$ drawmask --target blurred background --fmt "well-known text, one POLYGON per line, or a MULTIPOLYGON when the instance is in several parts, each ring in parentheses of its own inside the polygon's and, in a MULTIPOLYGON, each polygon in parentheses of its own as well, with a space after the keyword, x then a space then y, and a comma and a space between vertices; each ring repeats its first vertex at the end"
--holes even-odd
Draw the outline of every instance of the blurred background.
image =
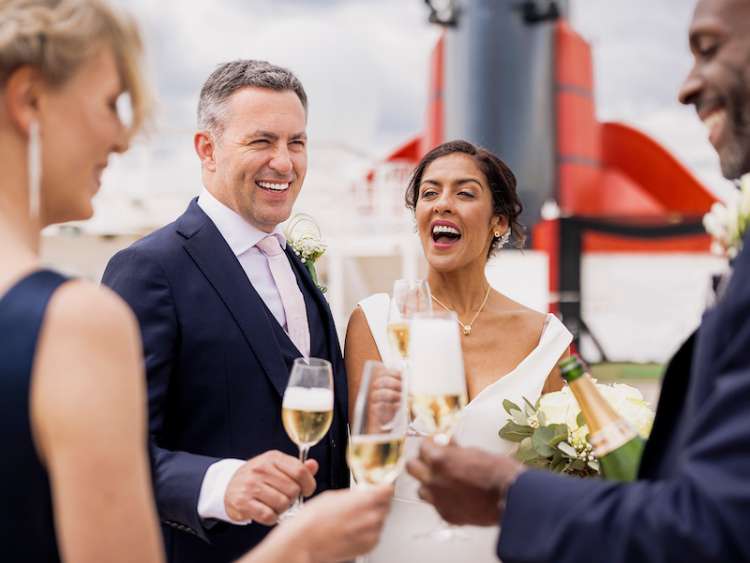
POLYGON ((709 254, 706 237, 695 236, 696 222, 714 199, 724 199, 733 188, 719 173, 718 160, 694 111, 679 104, 675 96, 692 63, 686 35, 694 3, 686 0, 586 0, 525 2, 512 0, 217 0, 211 3, 188 0, 113 0, 136 17, 145 33, 148 66, 160 102, 155 130, 138 140, 130 153, 112 159, 91 221, 54 227, 44 233, 43 260, 71 274, 98 280, 111 254, 179 216, 200 189, 199 164, 192 147, 198 94, 203 81, 218 63, 237 58, 265 59, 293 70, 304 83, 309 99, 309 170, 296 210, 314 216, 329 247, 318 266, 341 336, 355 303, 373 292, 390 290, 394 278, 423 276, 425 269, 411 216, 403 207, 403 192, 414 160, 437 142, 459 136, 487 145, 510 163, 518 175, 530 238, 528 249, 503 251, 487 265, 492 285, 534 308, 561 313, 567 325, 576 332, 584 357, 600 364, 598 375, 634 381, 655 399, 662 364, 699 322, 711 277, 724 263, 709 254), (564 220, 593 218, 610 225, 682 229, 693 238, 624 243, 590 238, 564 220), (603 123, 622 123, 646 134, 651 142, 637 137, 628 145, 603 123), (509 102, 526 92, 529 98, 522 111, 509 102), (538 182, 532 175, 546 162, 551 173, 538 182), (523 114, 534 122, 531 143, 523 114), (489 114, 496 121, 476 127, 489 114))

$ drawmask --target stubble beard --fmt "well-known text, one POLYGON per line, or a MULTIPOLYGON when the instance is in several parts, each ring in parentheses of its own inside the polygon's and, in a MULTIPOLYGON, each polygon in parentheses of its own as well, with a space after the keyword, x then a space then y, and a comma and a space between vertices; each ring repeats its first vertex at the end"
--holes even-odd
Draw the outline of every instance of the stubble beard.
POLYGON ((731 90, 728 95, 728 112, 729 126, 728 139, 725 147, 718 151, 720 160, 720 164, 723 176, 731 180, 737 179, 750 171, 750 75, 750 71, 736 67, 733 71, 735 79, 731 90))

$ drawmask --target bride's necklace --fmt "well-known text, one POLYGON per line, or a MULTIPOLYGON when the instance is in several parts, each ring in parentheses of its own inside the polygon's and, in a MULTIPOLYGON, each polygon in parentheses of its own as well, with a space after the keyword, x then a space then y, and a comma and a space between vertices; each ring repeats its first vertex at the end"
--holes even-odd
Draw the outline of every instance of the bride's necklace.
MULTIPOLYGON (((464 336, 470 336, 472 331, 472 326, 486 305, 490 292, 491 286, 488 284, 484 298, 480 306, 469 323, 465 324, 456 316, 456 320, 463 330, 464 336)), ((432 299, 447 311, 456 312, 452 309, 444 304, 436 297, 432 294, 432 299)))

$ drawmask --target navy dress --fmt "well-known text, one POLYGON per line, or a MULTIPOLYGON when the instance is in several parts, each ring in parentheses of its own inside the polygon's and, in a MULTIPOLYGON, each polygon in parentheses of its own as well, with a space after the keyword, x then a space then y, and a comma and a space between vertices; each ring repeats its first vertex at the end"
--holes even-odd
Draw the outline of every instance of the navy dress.
POLYGON ((18 282, 0 298, 0 442, 2 449, 0 456, 0 542, 3 554, 0 558, 3 562, 58 562, 59 558, 55 536, 50 487, 47 474, 37 454, 32 435, 30 419, 30 387, 32 366, 40 330, 51 295, 68 278, 48 270, 40 270, 29 275, 18 282))

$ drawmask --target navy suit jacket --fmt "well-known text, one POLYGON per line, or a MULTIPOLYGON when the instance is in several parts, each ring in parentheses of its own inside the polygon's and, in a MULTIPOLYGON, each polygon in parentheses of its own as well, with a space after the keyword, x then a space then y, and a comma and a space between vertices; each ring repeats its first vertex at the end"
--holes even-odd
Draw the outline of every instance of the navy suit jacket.
POLYGON ((523 473, 510 489, 497 552, 504 563, 600 563, 663 562, 696 563, 750 561, 750 238, 746 237, 744 250, 736 260, 733 278, 719 303, 705 312, 700 327, 683 345, 667 367, 653 430, 645 449, 638 482, 623 484, 594 479, 578 479, 532 470, 523 473))
MULTIPOLYGON (((223 458, 248 459, 274 448, 296 456, 297 449, 287 436, 281 423, 281 402, 288 378, 290 361, 299 355, 252 286, 240 264, 214 224, 193 200, 180 218, 115 255, 109 263, 102 281, 122 296, 134 310, 141 328, 148 382, 150 446, 156 502, 163 527, 168 561, 179 563, 232 561, 260 541, 270 529, 258 524, 236 526, 221 522, 203 522, 196 513, 200 489, 207 467, 223 458)), ((302 290, 311 324, 317 318, 320 326, 310 326, 312 352, 333 362, 335 393, 334 419, 328 435, 309 452, 321 465, 316 479, 319 489, 348 487, 349 475, 345 460, 346 439, 347 393, 345 372, 334 324, 327 303, 296 256, 287 247, 287 254, 302 290)))

